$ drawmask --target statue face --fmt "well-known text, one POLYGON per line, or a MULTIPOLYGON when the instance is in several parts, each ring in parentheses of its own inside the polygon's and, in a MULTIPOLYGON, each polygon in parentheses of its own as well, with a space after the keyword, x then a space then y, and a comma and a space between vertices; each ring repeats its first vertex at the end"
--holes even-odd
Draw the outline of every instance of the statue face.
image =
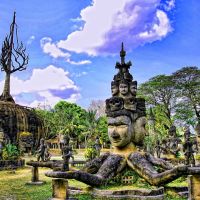
POLYGON ((122 95, 127 95, 128 93, 128 85, 124 83, 121 83, 119 86, 119 90, 122 95))
POLYGON ((119 89, 117 85, 112 85, 111 87, 111 91, 113 96, 117 95, 117 94, 119 91, 119 89))
POLYGON ((129 117, 125 116, 117 116, 119 117, 111 118, 113 117, 108 117, 108 134, 110 141, 112 145, 112 146, 117 147, 123 147, 127 145, 131 142, 132 138, 132 132, 133 130, 131 121, 129 117))
POLYGON ((146 135, 147 137, 148 133, 145 128, 146 123, 146 119, 145 117, 141 117, 137 119, 134 123, 133 129, 134 127, 133 141, 134 143, 141 146, 142 144, 143 146, 144 139, 146 135))
POLYGON ((130 87, 130 91, 132 94, 132 95, 136 96, 137 89, 137 85, 133 84, 131 84, 130 87))

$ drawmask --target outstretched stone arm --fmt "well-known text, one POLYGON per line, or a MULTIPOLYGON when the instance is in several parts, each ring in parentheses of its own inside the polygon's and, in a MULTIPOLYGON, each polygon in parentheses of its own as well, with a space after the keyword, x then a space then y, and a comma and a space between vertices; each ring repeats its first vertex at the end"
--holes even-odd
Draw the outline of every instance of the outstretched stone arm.
POLYGON ((83 171, 70 171, 66 172, 54 171, 50 171, 44 174, 46 175, 46 176, 55 178, 74 179, 85 183, 92 186, 98 186, 106 184, 107 181, 112 178, 119 172, 124 168, 126 163, 125 158, 119 155, 110 155, 104 162, 96 174, 91 174, 87 172, 83 171))
POLYGON ((74 179, 85 183, 89 185, 95 186, 99 186, 104 184, 106 180, 107 179, 103 179, 103 178, 96 175, 87 173, 88 172, 78 171, 70 171, 66 172, 56 171, 49 171, 45 173, 46 176, 54 178, 70 179, 74 179))
POLYGON ((177 166, 172 169, 166 170, 167 171, 160 173, 156 173, 158 172, 153 169, 152 171, 153 165, 144 157, 146 156, 139 154, 141 153, 132 153, 128 158, 127 162, 129 166, 143 178, 152 185, 158 186, 167 184, 168 183, 176 179, 181 176, 189 174, 188 173, 188 167, 186 166, 177 166))
POLYGON ((174 166, 170 163, 164 160, 159 158, 155 158, 155 157, 148 153, 145 154, 145 155, 148 161, 150 162, 154 165, 162 167, 164 169, 172 169, 173 167, 174 166))
POLYGON ((107 159, 110 154, 109 152, 108 152, 104 154, 99 157, 92 160, 86 163, 86 165, 80 170, 86 172, 93 174, 97 173, 99 169, 102 165, 105 160, 107 159))

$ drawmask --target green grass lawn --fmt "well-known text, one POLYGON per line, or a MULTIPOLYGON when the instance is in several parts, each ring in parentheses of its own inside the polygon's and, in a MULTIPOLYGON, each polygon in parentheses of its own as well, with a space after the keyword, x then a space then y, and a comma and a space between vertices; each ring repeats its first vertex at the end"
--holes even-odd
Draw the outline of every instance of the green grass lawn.
MULTIPOLYGON (((49 178, 44 175, 45 171, 48 171, 49 169, 40 168, 39 171, 40 180, 46 181, 46 184, 45 184, 41 186, 30 185, 26 185, 25 183, 31 180, 31 168, 27 167, 24 167, 26 168, 16 170, 14 174, 13 171, 0 171, 0 200, 46 200, 51 197, 51 191, 52 193, 51 184, 51 178, 49 178)), ((88 186, 80 182, 73 180, 69 180, 69 185, 71 186, 85 188, 88 186)))
MULTIPOLYGON (((39 168, 39 174, 40 180, 45 181, 46 181, 46 184, 39 186, 31 185, 27 185, 25 184, 31 180, 31 167, 24 167, 23 169, 19 169, 15 171, 0 171, 0 200, 48 200, 52 195, 51 180, 52 179, 45 176, 45 172, 51 170, 47 168, 39 168)), ((120 189, 134 189, 139 187, 144 188, 146 187, 143 185, 124 186, 118 185, 119 186, 116 185, 107 187, 103 188, 105 189, 110 189, 115 190, 120 189)), ((77 187, 85 189, 89 188, 88 187, 87 185, 78 181, 73 180, 69 180, 69 186, 77 187)), ((171 186, 187 186, 187 182, 182 178, 181 178, 169 184, 171 186)), ((80 200, 90 200, 95 199, 88 194, 83 194, 81 195, 76 195, 76 198, 80 200)), ((182 198, 177 196, 173 194, 168 194, 165 199, 168 200, 186 200, 186 198, 182 198)), ((29 156, 25 157, 26 162, 27 161, 32 159, 37 160, 33 157, 28 157, 29 156)))

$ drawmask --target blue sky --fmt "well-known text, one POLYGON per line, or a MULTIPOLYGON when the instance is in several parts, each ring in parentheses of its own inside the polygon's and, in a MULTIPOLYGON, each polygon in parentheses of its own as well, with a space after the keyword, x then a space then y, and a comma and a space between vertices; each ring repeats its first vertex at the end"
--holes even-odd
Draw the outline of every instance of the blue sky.
MULTIPOLYGON (((12 20, 13 12, 16 11, 16 17, 19 39, 25 44, 29 57, 29 63, 26 71, 18 72, 12 75, 11 88, 11 93, 15 99, 16 103, 35 107, 39 104, 47 104, 52 106, 61 99, 76 103, 86 108, 92 100, 104 100, 111 96, 110 87, 110 83, 116 71, 115 66, 116 61, 119 61, 119 53, 122 40, 123 41, 127 52, 126 61, 132 60, 133 65, 131 71, 135 80, 141 83, 158 74, 169 74, 185 66, 200 66, 200 47, 199 43, 200 39, 200 4, 199 0, 92 0, 45 0, 41 1, 37 0, 8 0, 0 0, 0 43, 2 43, 6 35, 9 31, 9 27, 12 20)), ((0 89, 2 92, 3 86, 4 72, 0 73, 0 89)))

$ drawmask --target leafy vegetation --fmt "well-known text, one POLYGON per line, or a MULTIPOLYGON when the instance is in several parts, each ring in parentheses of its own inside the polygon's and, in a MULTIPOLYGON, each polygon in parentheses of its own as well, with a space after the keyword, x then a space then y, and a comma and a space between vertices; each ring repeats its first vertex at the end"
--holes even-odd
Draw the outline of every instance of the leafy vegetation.
POLYGON ((4 161, 5 160, 17 160, 19 158, 20 154, 16 146, 12 144, 7 144, 3 149, 2 156, 4 161))

